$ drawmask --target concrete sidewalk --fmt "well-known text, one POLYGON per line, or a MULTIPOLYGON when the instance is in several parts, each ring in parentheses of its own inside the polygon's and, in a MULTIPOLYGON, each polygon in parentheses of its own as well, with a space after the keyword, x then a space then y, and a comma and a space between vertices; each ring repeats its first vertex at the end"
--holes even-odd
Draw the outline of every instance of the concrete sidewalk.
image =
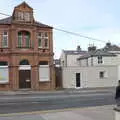
POLYGON ((98 92, 102 93, 100 92, 105 93, 103 92, 107 93, 105 92, 111 93, 115 93, 115 87, 111 87, 107 88, 87 88, 73 89, 62 89, 58 90, 44 91, 33 91, 29 89, 29 90, 24 89, 26 90, 9 91, 0 91, 0 96, 3 95, 23 95, 38 94, 58 94, 56 93, 60 94, 64 94, 65 92, 65 94, 76 93, 93 93, 98 92))
POLYGON ((115 116, 113 108, 115 107, 111 105, 109 106, 100 106, 96 107, 82 108, 65 109, 61 110, 44 111, 40 112, 39 111, 37 112, 24 113, 8 114, 0 115, 0 120, 114 120, 115 116))

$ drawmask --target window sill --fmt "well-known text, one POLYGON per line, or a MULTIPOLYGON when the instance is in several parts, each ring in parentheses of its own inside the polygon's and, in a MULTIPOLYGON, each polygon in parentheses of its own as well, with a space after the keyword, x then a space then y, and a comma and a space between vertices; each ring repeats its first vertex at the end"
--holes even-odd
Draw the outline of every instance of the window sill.
POLYGON ((43 81, 39 81, 39 83, 50 82, 50 80, 45 80, 43 81))
POLYGON ((47 47, 38 47, 38 49, 50 49, 47 47))
POLYGON ((0 49, 11 49, 8 47, 1 47, 0 49))
POLYGON ((109 77, 101 77, 103 78, 98 78, 101 79, 107 79, 109 77))
POLYGON ((0 82, 0 85, 5 85, 9 84, 9 82, 0 82))
POLYGON ((19 49, 33 49, 33 47, 16 47, 19 49))

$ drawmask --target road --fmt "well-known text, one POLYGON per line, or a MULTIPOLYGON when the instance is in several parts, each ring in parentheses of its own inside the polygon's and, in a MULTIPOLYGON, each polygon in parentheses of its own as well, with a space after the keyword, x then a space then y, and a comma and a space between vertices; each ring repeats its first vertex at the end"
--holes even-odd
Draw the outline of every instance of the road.
POLYGON ((40 94, 16 95, 10 95, 0 96, 0 114, 12 113, 25 112, 37 111, 50 110, 60 109, 69 108, 73 108, 86 107, 95 106, 108 105, 115 104, 114 95, 113 93, 109 92, 95 92, 91 93, 63 93, 45 94, 40 94))

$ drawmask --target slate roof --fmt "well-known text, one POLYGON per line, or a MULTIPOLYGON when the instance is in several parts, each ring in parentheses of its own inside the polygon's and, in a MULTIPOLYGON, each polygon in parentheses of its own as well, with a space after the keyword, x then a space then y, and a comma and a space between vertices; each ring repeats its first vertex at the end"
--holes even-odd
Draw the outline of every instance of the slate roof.
POLYGON ((37 21, 35 21, 35 26, 48 28, 54 28, 50 26, 37 21))
MULTIPOLYGON (((8 25, 12 24, 12 18, 13 20, 12 16, 2 19, 0 19, 0 25, 8 25)), ((45 24, 41 23, 37 21, 35 21, 33 25, 44 28, 52 28, 52 27, 45 24)), ((24 24, 25 24, 25 23, 24 22, 24 24)))
POLYGON ((78 58, 78 60, 82 59, 86 59, 90 57, 103 56, 109 56, 107 57, 112 56, 117 56, 113 53, 111 53, 109 52, 104 50, 98 49, 98 50, 90 52, 88 52, 84 55, 78 58))
POLYGON ((29 7, 30 9, 34 9, 31 7, 24 1, 25 2, 23 2, 17 6, 14 8, 16 8, 22 5, 29 7))
POLYGON ((111 45, 109 46, 105 46, 103 49, 107 51, 120 51, 120 47, 116 45, 111 45))
POLYGON ((0 24, 7 24, 7 25, 12 23, 12 17, 6 17, 8 18, 0 19, 0 24))
POLYGON ((98 50, 100 49, 96 50, 95 52, 91 52, 90 55, 93 56, 115 56, 115 54, 109 52, 104 50, 98 50))
POLYGON ((83 55, 86 54, 87 51, 83 51, 71 50, 64 50, 62 51, 66 54, 76 55, 83 54, 83 55))

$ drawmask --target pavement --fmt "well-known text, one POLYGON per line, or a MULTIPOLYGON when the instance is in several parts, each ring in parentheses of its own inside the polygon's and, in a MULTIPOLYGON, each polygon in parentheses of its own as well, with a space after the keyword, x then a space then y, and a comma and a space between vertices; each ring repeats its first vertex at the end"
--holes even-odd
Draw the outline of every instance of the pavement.
POLYGON ((0 96, 5 95, 28 95, 35 94, 33 95, 42 94, 47 95, 47 94, 51 95, 49 94, 58 94, 56 93, 61 94, 65 94, 78 93, 82 93, 80 94, 84 93, 82 94, 87 93, 96 93, 94 92, 99 93, 99 92, 102 93, 107 93, 105 92, 113 93, 114 94, 116 89, 114 88, 116 87, 104 87, 102 88, 87 88, 73 89, 61 89, 57 90, 45 91, 33 91, 29 89, 23 89, 15 91, 0 91, 0 96))
POLYGON ((73 108, 57 110, 40 111, 32 112, 17 113, 7 114, 0 114, 0 120, 114 120, 115 116, 114 110, 112 109, 116 106, 112 105, 106 105, 104 106, 91 107, 79 108, 73 108))

